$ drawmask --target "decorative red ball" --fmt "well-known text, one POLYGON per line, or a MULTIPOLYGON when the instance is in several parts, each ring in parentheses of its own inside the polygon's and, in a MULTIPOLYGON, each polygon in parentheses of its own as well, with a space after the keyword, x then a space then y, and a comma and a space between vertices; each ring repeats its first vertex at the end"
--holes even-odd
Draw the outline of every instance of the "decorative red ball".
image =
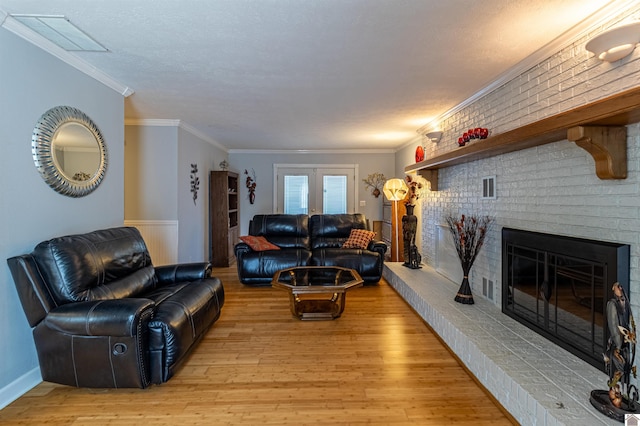
POLYGON ((416 162, 420 162, 424 160, 425 156, 424 150, 422 146, 418 146, 416 149, 415 156, 415 160, 416 162))

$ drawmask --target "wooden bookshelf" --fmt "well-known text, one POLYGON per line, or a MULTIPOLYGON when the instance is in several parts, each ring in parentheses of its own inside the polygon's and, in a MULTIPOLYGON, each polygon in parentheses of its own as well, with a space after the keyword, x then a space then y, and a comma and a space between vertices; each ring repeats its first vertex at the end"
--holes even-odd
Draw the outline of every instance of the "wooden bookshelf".
POLYGON ((211 171, 209 183, 209 226, 210 260, 213 266, 220 267, 230 266, 235 260, 234 247, 239 239, 239 200, 238 173, 223 171, 211 171))

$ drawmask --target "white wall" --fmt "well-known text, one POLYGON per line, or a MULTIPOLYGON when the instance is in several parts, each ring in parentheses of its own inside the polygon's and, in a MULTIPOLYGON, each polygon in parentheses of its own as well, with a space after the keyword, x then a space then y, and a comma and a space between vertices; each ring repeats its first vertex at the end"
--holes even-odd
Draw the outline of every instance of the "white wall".
MULTIPOLYGON (((124 102, 122 96, 4 29, 0 28, 0 179, 2 185, 0 192, 0 258, 4 259, 31 251, 38 242, 57 236, 73 233, 81 233, 122 224, 124 207, 123 190, 124 142, 123 128, 124 102), (108 152, 108 168, 102 184, 90 195, 77 199, 60 195, 47 186, 35 168, 31 153, 31 137, 36 122, 45 111, 60 104, 78 108, 92 118, 104 136, 108 152)), ((41 380, 31 332, 22 309, 7 264, 3 261, 0 266, 0 334, 0 408, 41 380)))
MULTIPOLYGON (((422 247, 423 261, 435 266, 437 225, 444 223, 444 217, 448 212, 494 216, 496 222, 472 271, 472 283, 475 296, 482 292, 482 276, 494 280, 495 305, 501 305, 501 228, 505 226, 543 232, 631 244, 631 281, 630 298, 637 318, 640 304, 640 174, 640 124, 628 125, 628 177, 623 180, 601 180, 596 177, 593 158, 571 141, 563 141, 439 170, 439 191, 431 192, 422 204, 422 247), (480 199, 481 177, 496 175, 497 200, 480 199)), ((640 82, 640 48, 630 56, 612 64, 600 62, 584 50, 585 37, 445 120, 441 125, 444 135, 439 145, 425 142, 428 158, 457 148, 457 138, 468 128, 487 127, 497 134, 638 86, 640 82)), ((416 146, 409 146, 397 155, 408 158, 416 146)), ((627 14, 638 13, 639 6, 627 14)))
POLYGON ((297 153, 293 154, 264 152, 258 153, 236 152, 231 151, 229 156, 230 170, 240 173, 240 215, 241 235, 248 233, 249 220, 256 214, 272 213, 274 209, 273 196, 274 164, 357 164, 359 175, 356 180, 356 185, 358 193, 358 201, 363 200, 367 203, 365 207, 360 207, 357 202, 356 210, 364 214, 370 221, 381 220, 383 195, 376 199, 366 187, 362 180, 374 172, 379 172, 390 178, 395 176, 395 158, 393 153, 297 153), (245 185, 245 170, 251 172, 251 168, 255 171, 257 184, 255 203, 251 205, 248 199, 248 191, 245 185))
POLYGON ((177 200, 176 196, 178 181, 177 163, 176 159, 178 155, 178 126, 149 126, 127 125, 125 129, 125 207, 124 214, 126 220, 177 220, 177 200))
POLYGON ((135 221, 178 221, 178 262, 201 262, 209 259, 208 238, 208 227, 209 195, 208 175, 210 170, 219 170, 218 164, 227 158, 226 152, 181 127, 174 120, 156 125, 146 124, 130 124, 125 127, 126 144, 125 151, 125 219, 135 221), (191 164, 197 164, 200 184, 195 204, 191 190, 191 164))
POLYGON ((213 170, 220 170, 219 163, 224 160, 228 160, 228 154, 221 149, 181 128, 179 132, 177 194, 179 230, 179 262, 195 262, 209 259, 209 172, 213 170), (191 164, 197 164, 200 184, 195 204, 191 190, 191 164))

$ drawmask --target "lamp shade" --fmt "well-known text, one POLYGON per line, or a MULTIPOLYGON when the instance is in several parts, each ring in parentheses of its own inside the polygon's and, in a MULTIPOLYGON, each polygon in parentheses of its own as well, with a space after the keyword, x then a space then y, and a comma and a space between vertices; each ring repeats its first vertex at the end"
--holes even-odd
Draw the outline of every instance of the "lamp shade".
POLYGON ((383 192, 387 199, 391 201, 399 201, 404 199, 408 191, 408 187, 403 179, 395 178, 386 181, 383 187, 383 192))
POLYGON ((593 53, 595 56, 604 61, 613 62, 623 58, 631 53, 640 41, 640 22, 633 22, 612 28, 596 36, 586 43, 585 49, 593 53))

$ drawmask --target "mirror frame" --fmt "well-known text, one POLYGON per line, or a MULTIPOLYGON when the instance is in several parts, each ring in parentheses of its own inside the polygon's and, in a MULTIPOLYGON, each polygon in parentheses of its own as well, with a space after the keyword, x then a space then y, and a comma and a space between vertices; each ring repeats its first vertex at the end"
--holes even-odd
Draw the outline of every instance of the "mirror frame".
POLYGON ((65 106, 56 106, 45 112, 39 119, 34 129, 32 140, 32 154, 37 169, 47 184, 56 191, 64 195, 72 197, 80 197, 88 195, 96 189, 105 176, 107 165, 107 151, 103 136, 96 124, 84 113, 76 108, 65 106), (52 144, 57 133, 63 125, 69 123, 77 123, 86 128, 94 137, 99 149, 100 159, 98 168, 89 180, 83 181, 73 180, 66 176, 56 165, 53 158, 54 154, 52 144))

